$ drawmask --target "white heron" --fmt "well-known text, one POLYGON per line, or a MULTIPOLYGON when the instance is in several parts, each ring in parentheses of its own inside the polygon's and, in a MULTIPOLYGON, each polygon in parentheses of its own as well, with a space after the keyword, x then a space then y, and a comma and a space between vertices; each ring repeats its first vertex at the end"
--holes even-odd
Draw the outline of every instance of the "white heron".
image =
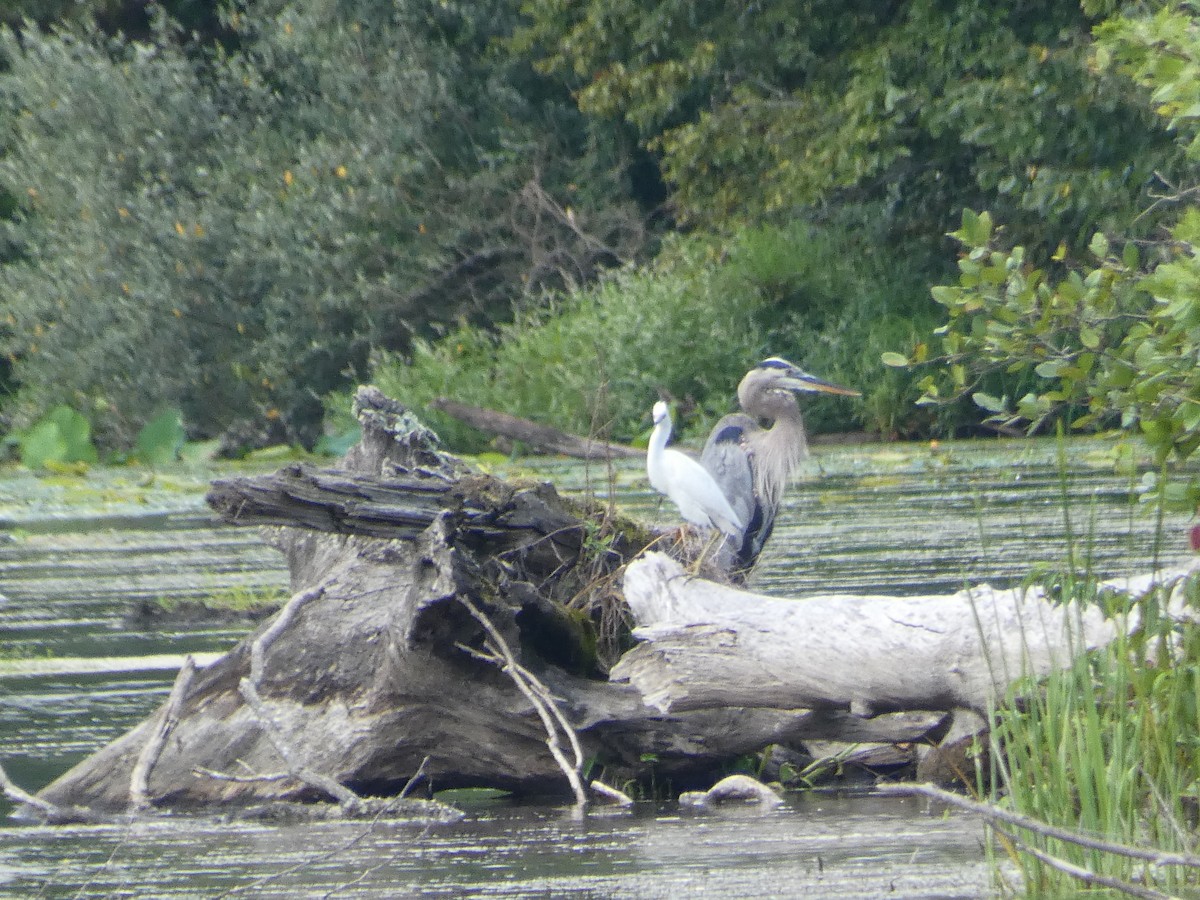
POLYGON ((730 414, 721 419, 710 433, 700 459, 745 526, 735 538, 733 569, 744 572, 752 568, 771 533, 786 485, 799 464, 808 456, 807 438, 796 394, 804 391, 859 397, 859 392, 813 376, 791 362, 774 356, 753 367, 739 383, 737 394, 742 412, 730 414))
POLYGON ((648 477, 653 488, 673 501, 686 521, 705 528, 714 527, 735 540, 741 539, 744 526, 742 518, 734 511, 719 485, 701 463, 680 451, 666 447, 672 431, 672 424, 667 403, 660 401, 655 403, 652 413, 654 424, 648 447, 646 461, 648 477))

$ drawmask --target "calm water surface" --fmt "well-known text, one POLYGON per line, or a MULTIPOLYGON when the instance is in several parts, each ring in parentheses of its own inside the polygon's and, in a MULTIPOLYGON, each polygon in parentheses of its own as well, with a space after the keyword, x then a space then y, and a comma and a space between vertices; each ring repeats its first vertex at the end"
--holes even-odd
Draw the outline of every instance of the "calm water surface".
MULTIPOLYGON (((705 814, 652 806, 574 823, 558 809, 529 805, 476 808, 463 823, 424 831, 404 824, 249 825, 176 818, 122 827, 0 827, 0 896, 99 897, 334 896, 660 897, 693 895, 974 897, 992 894, 982 828, 970 820, 895 798, 809 795, 764 818, 744 809, 705 814)), ((15 781, 34 789, 150 714, 165 697, 174 673, 160 656, 226 651, 247 629, 225 625, 160 627, 130 622, 130 609, 141 601, 193 599, 237 591, 283 591, 287 580, 281 558, 250 530, 214 526, 201 501, 210 470, 189 470, 155 477, 119 470, 45 479, 12 470, 0 474, 0 757, 15 781)), ((1064 453, 1052 442, 996 442, 820 448, 797 483, 755 580, 757 590, 785 596, 837 591, 913 594, 954 591, 966 583, 1010 584, 1073 553, 1083 567, 1107 577, 1186 560, 1186 517, 1159 517, 1135 495, 1141 472, 1131 446, 1112 440, 1073 441, 1064 453)), ((546 477, 566 492, 591 491, 650 521, 673 526, 675 513, 650 494, 637 460, 609 467, 550 460, 498 467, 546 477)))

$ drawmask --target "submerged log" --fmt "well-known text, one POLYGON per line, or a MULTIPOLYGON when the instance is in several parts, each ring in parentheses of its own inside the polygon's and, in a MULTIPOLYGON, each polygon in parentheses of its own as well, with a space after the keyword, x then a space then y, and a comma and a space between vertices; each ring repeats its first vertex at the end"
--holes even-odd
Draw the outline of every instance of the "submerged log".
MULTIPOLYGON (((288 558, 295 595, 278 615, 221 658, 181 681, 167 706, 42 790, 40 802, 100 810, 335 798, 349 809, 364 795, 397 795, 419 771, 436 788, 485 785, 525 792, 566 792, 561 745, 550 726, 566 722, 596 777, 613 784, 654 774, 678 787, 709 786, 729 760, 774 744, 797 747, 810 740, 935 743, 950 727, 952 708, 980 706, 1019 669, 1029 622, 1063 618, 1044 600, 1029 606, 984 589, 947 599, 829 597, 800 602, 763 597, 687 576, 669 558, 653 553, 625 568, 654 538, 636 525, 563 499, 547 484, 510 484, 466 472, 404 408, 375 390, 363 387, 355 400, 364 435, 337 472, 292 466, 273 475, 217 481, 209 496, 214 510, 231 524, 259 525, 288 558), (997 677, 994 666, 1008 660, 1013 668, 997 677), (629 609, 639 625, 630 644, 629 609)), ((1045 666, 1063 663, 1082 645, 1111 639, 1116 625, 1082 613, 1078 643, 1048 643, 1045 666)))

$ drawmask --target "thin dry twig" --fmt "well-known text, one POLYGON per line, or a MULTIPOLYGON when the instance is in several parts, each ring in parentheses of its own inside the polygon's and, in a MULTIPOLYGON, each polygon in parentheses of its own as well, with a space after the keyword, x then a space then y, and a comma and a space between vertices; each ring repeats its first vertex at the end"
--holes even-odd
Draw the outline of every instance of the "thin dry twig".
POLYGON ((419 781, 426 776, 425 769, 431 758, 427 755, 423 759, 418 768, 406 783, 404 787, 398 795, 398 799, 405 799, 419 781))
POLYGON ((574 760, 574 771, 581 771, 585 761, 584 755, 576 733, 559 706, 557 700, 546 686, 531 672, 521 665, 514 663, 516 670, 543 702, 552 715, 570 743, 574 760))
POLYGON ((568 780, 576 800, 575 809, 578 814, 586 810, 588 799, 580 774, 584 760, 577 736, 546 686, 519 664, 504 638, 489 618, 466 597, 459 594, 458 599, 484 628, 488 635, 487 649, 490 654, 484 654, 465 648, 475 657, 489 661, 501 668, 533 706, 542 721, 547 737, 546 742, 553 758, 568 780), (559 731, 567 735, 575 757, 574 766, 569 762, 564 753, 559 738, 559 731))
POLYGON ((143 811, 153 804, 149 794, 149 779, 170 734, 179 721, 181 709, 196 670, 194 658, 188 654, 175 680, 166 704, 154 730, 145 743, 131 772, 130 785, 130 805, 133 810, 143 811))
MULTIPOLYGON (((364 840, 373 832, 382 818, 406 799, 406 794, 424 773, 428 758, 426 757, 400 794, 386 802, 360 832, 337 847, 325 852, 315 855, 282 870, 259 878, 245 884, 233 887, 217 896, 214 900, 220 900, 246 891, 255 890, 280 879, 340 855, 351 849, 364 840)), ((350 882, 331 889, 325 896, 330 896, 361 881, 378 866, 369 868, 350 882)), ((427 834, 428 826, 421 836, 427 834)))
POLYGON ((240 775, 218 771, 195 765, 191 770, 194 775, 209 778, 214 780, 238 783, 250 783, 280 781, 293 777, 290 772, 283 772, 262 774, 240 775))

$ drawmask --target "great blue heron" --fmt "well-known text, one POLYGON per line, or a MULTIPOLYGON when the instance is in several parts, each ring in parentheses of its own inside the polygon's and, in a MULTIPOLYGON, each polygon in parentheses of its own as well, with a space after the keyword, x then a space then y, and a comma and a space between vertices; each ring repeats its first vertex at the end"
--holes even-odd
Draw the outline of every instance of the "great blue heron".
POLYGON ((807 440, 796 392, 817 392, 860 397, 859 392, 818 378, 783 358, 773 357, 764 360, 748 372, 739 383, 737 394, 742 412, 727 415, 719 421, 710 434, 701 456, 701 462, 722 490, 745 527, 734 539, 733 570, 745 572, 752 568, 771 533, 786 485, 798 465, 808 454, 807 440), (773 424, 765 428, 759 422, 767 420, 773 424))
POLYGON ((706 528, 714 526, 734 540, 741 539, 744 521, 734 510, 711 474, 696 460, 679 451, 666 448, 673 427, 666 402, 658 401, 653 408, 654 428, 649 441, 646 460, 647 472, 652 487, 672 500, 686 521, 706 528))

